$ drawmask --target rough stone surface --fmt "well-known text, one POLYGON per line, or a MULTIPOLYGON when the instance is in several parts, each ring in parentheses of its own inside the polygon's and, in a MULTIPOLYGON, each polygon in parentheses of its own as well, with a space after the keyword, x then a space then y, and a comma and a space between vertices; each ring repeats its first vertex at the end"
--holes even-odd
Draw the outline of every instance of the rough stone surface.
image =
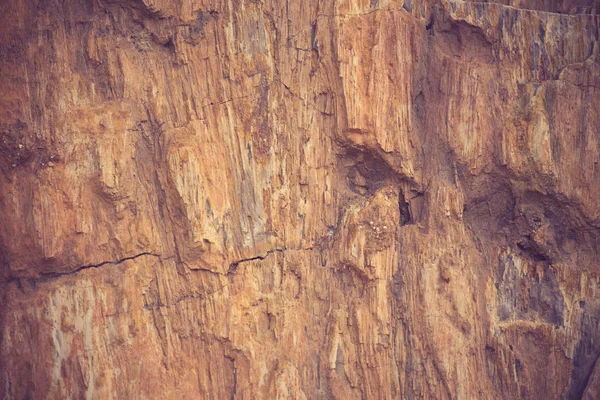
POLYGON ((600 2, 595 0, 506 0, 467 2, 456 0, 0 0, 0 397, 8 399, 267 399, 418 399, 592 399, 600 397, 600 2))

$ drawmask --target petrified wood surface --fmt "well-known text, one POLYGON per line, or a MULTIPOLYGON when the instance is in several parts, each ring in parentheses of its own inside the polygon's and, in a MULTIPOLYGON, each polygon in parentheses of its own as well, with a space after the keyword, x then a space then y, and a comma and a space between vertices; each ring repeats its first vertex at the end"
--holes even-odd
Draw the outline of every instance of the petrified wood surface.
POLYGON ((504 0, 469 2, 454 0, 1 0, 0 5, 0 397, 8 399, 268 399, 418 399, 592 399, 600 397, 600 85, 599 0, 504 0))

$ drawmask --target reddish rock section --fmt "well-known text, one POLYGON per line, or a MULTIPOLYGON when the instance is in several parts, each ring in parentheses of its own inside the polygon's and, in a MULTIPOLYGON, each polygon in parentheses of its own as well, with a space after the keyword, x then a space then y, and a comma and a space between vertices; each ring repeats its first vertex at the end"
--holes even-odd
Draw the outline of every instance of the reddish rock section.
POLYGON ((265 398, 594 399, 600 392, 600 60, 598 1, 320 0, 309 1, 251 0, 51 0, 9 0, 0 3, 0 397, 10 399, 39 398, 265 398))

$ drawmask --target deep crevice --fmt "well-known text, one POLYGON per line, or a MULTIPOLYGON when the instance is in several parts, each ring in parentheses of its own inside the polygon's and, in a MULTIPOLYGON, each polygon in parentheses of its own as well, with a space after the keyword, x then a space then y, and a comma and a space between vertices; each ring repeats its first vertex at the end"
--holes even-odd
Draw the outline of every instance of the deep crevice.
POLYGON ((410 208, 408 203, 405 199, 403 191, 399 192, 398 200, 400 219, 400 226, 406 226, 404 225, 414 224, 414 221, 410 211, 410 208))

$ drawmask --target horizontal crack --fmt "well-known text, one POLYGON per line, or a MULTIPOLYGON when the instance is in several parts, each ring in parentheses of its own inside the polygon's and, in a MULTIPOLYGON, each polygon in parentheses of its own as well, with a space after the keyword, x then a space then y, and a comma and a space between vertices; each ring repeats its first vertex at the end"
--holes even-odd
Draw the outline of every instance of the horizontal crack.
MULTIPOLYGON (((230 281, 212 291, 203 293, 194 293, 186 294, 165 303, 160 302, 150 303, 145 303, 142 309, 149 310, 156 310, 164 308, 168 309, 174 306, 178 306, 180 303, 195 300, 206 300, 215 295, 221 292, 226 288, 231 285, 232 281, 230 281)), ((311 251, 315 250, 315 247, 306 247, 308 248, 292 249, 285 248, 277 249, 273 249, 268 251, 262 255, 260 255, 239 260, 231 263, 228 271, 224 274, 218 274, 221 275, 228 276, 234 272, 240 264, 251 261, 262 260, 266 259, 270 254, 277 253, 283 253, 288 250, 293 251, 311 251)), ((115 313, 105 316, 115 316, 122 313, 115 313)), ((215 271, 203 270, 213 273, 215 271)))
POLYGON ((228 275, 232 273, 236 270, 240 263, 241 263, 258 260, 263 260, 267 258, 270 254, 278 252, 281 253, 288 249, 282 248, 284 249, 273 249, 268 251, 262 255, 258 255, 253 257, 243 259, 230 263, 229 268, 227 272, 227 276, 228 275))
MULTIPOLYGON (((564 13, 549 11, 535 9, 521 8, 508 5, 500 3, 495 3, 480 1, 451 0, 449 0, 449 3, 454 4, 471 4, 480 5, 483 7, 497 7, 501 9, 507 9, 521 12, 526 12, 546 14, 561 16, 572 17, 593 17, 599 14, 593 13, 564 13)), ((591 10, 591 7, 587 7, 588 10, 591 10)))
POLYGON ((144 256, 161 257, 157 254, 148 252, 143 252, 135 255, 126 257, 113 261, 105 261, 95 264, 91 264, 80 266, 71 271, 61 272, 41 272, 38 278, 14 277, 8 277, 7 282, 26 280, 34 285, 41 282, 46 282, 61 278, 61 277, 66 276, 75 275, 83 270, 95 268, 96 269, 106 265, 117 265, 127 261, 136 259, 144 256))
POLYGON ((300 248, 278 248, 269 250, 262 254, 234 261, 229 264, 228 271, 222 272, 213 266, 205 267, 196 265, 194 268, 188 267, 189 271, 200 271, 209 273, 214 275, 221 276, 228 276, 234 273, 238 266, 243 263, 252 261, 261 260, 265 260, 270 254, 275 253, 283 253, 286 251, 311 251, 316 248, 313 246, 310 247, 300 248))
POLYGON ((68 272, 60 273, 53 272, 49 273, 42 273, 41 276, 59 277, 66 275, 73 275, 83 270, 93 268, 99 268, 105 265, 117 265, 122 263, 126 261, 133 260, 143 256, 148 256, 159 257, 159 255, 153 253, 147 252, 143 252, 138 254, 120 259, 115 261, 105 261, 97 264, 93 264, 85 265, 79 267, 74 270, 68 272))

